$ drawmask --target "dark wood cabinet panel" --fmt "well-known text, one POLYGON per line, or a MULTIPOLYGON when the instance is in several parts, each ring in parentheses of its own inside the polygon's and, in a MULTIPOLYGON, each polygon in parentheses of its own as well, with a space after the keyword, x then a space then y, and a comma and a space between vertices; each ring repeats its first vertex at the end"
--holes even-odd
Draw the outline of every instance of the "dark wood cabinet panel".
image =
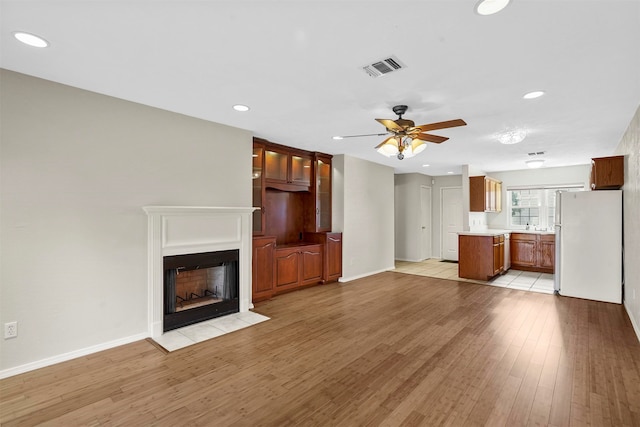
POLYGON ((612 156, 612 157, 592 158, 591 178, 590 176, 592 190, 605 190, 620 189, 624 184, 624 156, 612 156))
POLYGON ((326 260, 325 268, 327 271, 325 278, 326 281, 334 281, 339 279, 342 275, 342 233, 327 233, 326 254, 327 262, 326 260))
POLYGON ((304 248, 301 253, 302 259, 301 261, 302 265, 302 276, 301 280, 302 284, 320 283, 322 281, 323 263, 322 251, 320 246, 313 246, 315 247, 304 248))
POLYGON ((283 248, 277 248, 275 252, 275 291, 278 292, 296 289, 302 286, 319 283, 322 281, 323 267, 323 251, 321 245, 306 245, 283 248))
POLYGON ((258 301, 270 298, 273 294, 274 282, 274 261, 276 242, 275 237, 257 237, 253 239, 252 262, 252 301, 258 301))
POLYGON ((324 282, 329 282, 338 280, 342 275, 342 233, 335 232, 327 233, 321 232, 315 233, 305 233, 304 236, 305 241, 317 243, 322 245, 324 254, 323 279, 324 282))
POLYGON ((458 277, 485 281, 501 273, 504 269, 504 236, 488 236, 466 235, 458 235, 459 242, 458 246, 459 250, 458 273, 458 277))
POLYGON ((511 267, 516 269, 548 273, 553 273, 555 268, 555 236, 551 234, 517 233, 511 233, 511 267))
POLYGON ((264 213, 265 193, 265 188, 263 184, 264 160, 264 144, 258 143, 254 143, 253 149, 252 182, 253 196, 252 194, 253 207, 260 208, 253 211, 253 235, 263 235, 265 228, 265 217, 264 213))
POLYGON ((277 249, 275 259, 275 279, 276 291, 290 288, 299 286, 300 270, 300 252, 298 248, 287 248, 285 249, 277 249))

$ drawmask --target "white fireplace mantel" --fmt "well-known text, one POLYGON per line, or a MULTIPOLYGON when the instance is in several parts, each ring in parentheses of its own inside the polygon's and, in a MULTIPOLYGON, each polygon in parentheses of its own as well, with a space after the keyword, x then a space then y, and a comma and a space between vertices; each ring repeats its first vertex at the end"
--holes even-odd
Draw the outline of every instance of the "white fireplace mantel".
POLYGON ((245 312, 252 308, 251 299, 251 226, 252 214, 255 208, 232 207, 168 206, 145 206, 144 210, 148 216, 148 330, 151 337, 157 337, 163 334, 163 257, 167 256, 235 249, 239 249, 239 298, 240 312, 245 312))

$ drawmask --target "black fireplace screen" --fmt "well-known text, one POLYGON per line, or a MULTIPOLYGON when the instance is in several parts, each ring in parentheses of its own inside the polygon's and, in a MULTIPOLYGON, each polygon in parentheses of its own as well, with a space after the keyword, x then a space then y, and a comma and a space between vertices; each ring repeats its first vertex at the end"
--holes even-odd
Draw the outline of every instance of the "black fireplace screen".
POLYGON ((164 257, 164 332, 239 311, 239 293, 238 250, 221 251, 164 257))

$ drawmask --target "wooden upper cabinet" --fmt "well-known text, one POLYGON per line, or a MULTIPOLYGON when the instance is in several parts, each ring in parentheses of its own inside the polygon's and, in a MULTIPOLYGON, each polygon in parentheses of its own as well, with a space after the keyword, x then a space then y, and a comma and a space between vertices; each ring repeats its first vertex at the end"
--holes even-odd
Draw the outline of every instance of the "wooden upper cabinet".
POLYGON ((332 156, 316 153, 314 156, 314 184, 311 191, 311 196, 307 202, 307 210, 305 222, 305 231, 310 232, 329 232, 332 228, 332 222, 331 213, 332 207, 331 203, 332 191, 332 169, 331 162, 332 156))
POLYGON ((312 156, 284 147, 278 147, 267 145, 265 149, 265 167, 264 171, 265 179, 265 185, 285 191, 309 191, 311 183, 312 161, 312 156))
POLYGON ((614 156, 612 157, 592 158, 591 179, 591 190, 605 190, 620 189, 624 184, 624 156, 614 156))
POLYGON ((252 186, 253 190, 252 203, 254 208, 260 208, 253 212, 253 235, 260 235, 264 234, 265 222, 264 208, 265 192, 263 172, 264 168, 264 155, 265 149, 264 144, 254 143, 253 148, 252 186))
POLYGON ((500 212, 502 207, 502 182, 486 176, 469 177, 470 199, 470 212, 500 212))

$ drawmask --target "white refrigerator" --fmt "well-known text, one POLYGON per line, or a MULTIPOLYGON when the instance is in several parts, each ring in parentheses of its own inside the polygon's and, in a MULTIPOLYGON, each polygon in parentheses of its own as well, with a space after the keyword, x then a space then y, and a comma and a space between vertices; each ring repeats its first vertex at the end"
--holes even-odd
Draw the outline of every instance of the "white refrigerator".
POLYGON ((559 295, 622 304, 622 261, 623 253, 622 230, 622 190, 604 190, 600 191, 556 192, 555 230, 556 235, 555 250, 555 288, 559 295))

